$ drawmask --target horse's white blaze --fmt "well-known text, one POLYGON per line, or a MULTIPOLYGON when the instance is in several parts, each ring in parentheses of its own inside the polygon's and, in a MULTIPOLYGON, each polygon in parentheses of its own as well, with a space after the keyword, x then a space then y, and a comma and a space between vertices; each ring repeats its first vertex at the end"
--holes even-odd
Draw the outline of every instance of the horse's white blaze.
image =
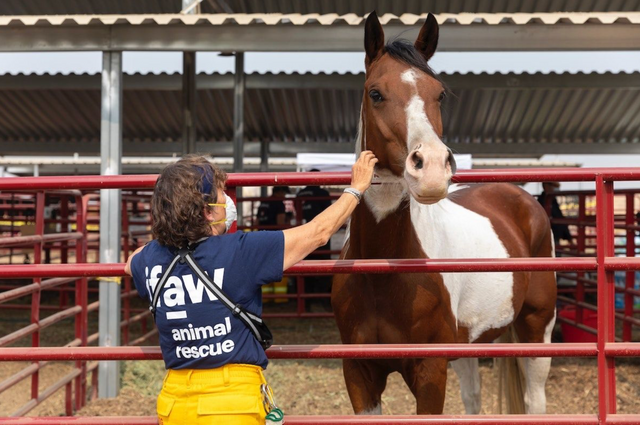
POLYGON ((407 124, 407 147, 409 151, 414 150, 416 146, 422 144, 424 149, 428 151, 428 148, 433 146, 442 145, 442 142, 434 130, 425 112, 425 107, 424 102, 418 94, 414 94, 405 109, 407 124))
MULTIPOLYGON (((508 252, 496 233, 489 219, 463 207, 446 198, 433 205, 423 205, 411 198, 410 203, 411 219, 422 247, 429 258, 509 258, 508 252)), ((505 273, 442 273, 443 281, 450 295, 452 312, 457 320, 458 324, 468 328, 470 343, 475 340, 488 329, 505 327, 514 320, 513 297, 513 272, 505 273)), ((449 192, 455 192, 457 188, 453 185, 449 192)))
POLYGON ((415 90, 417 87, 417 81, 419 77, 415 70, 413 69, 408 69, 401 74, 401 80, 406 83, 410 84, 415 90))
POLYGON ((410 152, 417 144, 442 144, 441 140, 435 132, 425 112, 425 105, 417 90, 417 81, 419 77, 417 73, 412 69, 408 69, 401 74, 401 80, 413 87, 414 94, 405 108, 407 123, 407 147, 410 152))

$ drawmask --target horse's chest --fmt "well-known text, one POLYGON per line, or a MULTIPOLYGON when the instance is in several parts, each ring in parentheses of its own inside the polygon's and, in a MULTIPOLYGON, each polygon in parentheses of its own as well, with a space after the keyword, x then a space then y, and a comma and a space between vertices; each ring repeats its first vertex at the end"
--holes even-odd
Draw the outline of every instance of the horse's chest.
POLYGON ((348 284, 360 288, 362 292, 349 303, 349 310, 336 313, 340 322, 349 324, 347 332, 351 333, 350 343, 382 343, 391 344, 412 342, 413 343, 425 343, 441 340, 446 341, 455 338, 451 330, 454 324, 448 305, 448 300, 438 275, 406 274, 402 275, 352 275, 348 284))
MULTIPOLYGON (((412 200, 411 205, 411 219, 422 248, 429 258, 508 258, 509 254, 492 225, 489 219, 446 199, 432 206, 421 205, 412 200)), ((449 293, 451 304, 451 310, 459 324, 467 328, 469 333, 469 340, 473 341, 488 330, 506 326, 514 320, 513 291, 514 279, 512 273, 442 273, 444 285, 449 293)))

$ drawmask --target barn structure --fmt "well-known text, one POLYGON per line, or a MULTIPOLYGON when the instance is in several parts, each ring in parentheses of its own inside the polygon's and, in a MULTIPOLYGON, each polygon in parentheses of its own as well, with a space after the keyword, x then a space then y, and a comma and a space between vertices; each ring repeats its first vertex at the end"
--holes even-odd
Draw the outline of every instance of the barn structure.
MULTIPOLYGON (((440 26, 439 51, 457 52, 584 51, 640 51, 640 0, 546 1, 455 1, 369 0, 364 1, 232 0, 46 1, 6 0, 0 3, 0 52, 102 51, 102 74, 90 75, 0 75, 0 166, 21 174, 31 174, 33 165, 43 164, 41 173, 73 172, 73 156, 100 156, 100 174, 112 175, 130 172, 157 170, 162 159, 192 152, 207 152, 214 156, 233 157, 233 172, 243 172, 244 158, 256 158, 253 167, 267 172, 270 157, 288 157, 300 152, 353 153, 364 74, 245 74, 244 52, 350 52, 362 56, 364 15, 376 9, 388 37, 399 35, 413 40, 428 11, 435 13, 440 26), (123 74, 123 51, 183 51, 183 74, 123 74), (235 74, 196 73, 196 52, 218 52, 235 57, 235 74), (50 159, 30 160, 23 158, 36 155, 50 159), (126 157, 146 158, 127 163, 126 157), (47 160, 58 165, 47 169, 47 160), (55 162, 55 155, 69 160, 55 162)), ((482 157, 538 157, 545 153, 581 154, 640 153, 640 74, 451 74, 442 75, 454 94, 445 106, 444 141, 456 152, 482 157)), ((102 264, 119 262, 121 212, 119 191, 104 189, 101 194, 100 248, 102 264)), ((120 288, 110 281, 100 283, 101 345, 118 345, 120 319, 111 313, 120 309, 120 288)), ((100 368, 100 396, 109 397, 117 394, 116 363, 105 363, 100 368)), ((98 172, 95 160, 92 167, 79 168, 80 173, 98 172)))

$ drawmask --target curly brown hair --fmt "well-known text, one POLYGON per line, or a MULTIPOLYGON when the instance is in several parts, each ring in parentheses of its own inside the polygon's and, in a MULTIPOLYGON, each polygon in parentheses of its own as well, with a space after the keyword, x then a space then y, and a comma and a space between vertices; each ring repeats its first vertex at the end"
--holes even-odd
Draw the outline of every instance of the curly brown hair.
POLYGON ((162 245, 180 248, 212 234, 210 224, 205 216, 204 212, 211 210, 207 203, 217 203, 217 189, 223 189, 227 178, 226 173, 210 163, 204 156, 196 155, 187 155, 178 161, 165 167, 156 182, 153 195, 151 200, 152 230, 153 237, 162 245))

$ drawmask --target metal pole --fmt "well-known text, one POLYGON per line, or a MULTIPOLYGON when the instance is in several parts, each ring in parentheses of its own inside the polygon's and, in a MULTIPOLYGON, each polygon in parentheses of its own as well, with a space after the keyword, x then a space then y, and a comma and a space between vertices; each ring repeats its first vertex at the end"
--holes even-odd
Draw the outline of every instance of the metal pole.
MULTIPOLYGON (((101 175, 121 175, 122 143, 122 52, 103 52, 101 126, 101 175)), ((100 263, 120 263, 121 223, 121 191, 117 189, 102 189, 100 195, 100 263)), ((101 281, 99 287, 100 304, 99 311, 99 346, 120 346, 120 285, 114 281, 101 281)), ((99 398, 117 397, 120 386, 119 363, 114 361, 102 361, 99 366, 99 398)))
MULTIPOLYGON (((267 140, 261 140, 261 155, 260 172, 269 172, 269 163, 268 165, 269 157, 269 144, 267 140)), ((261 189, 261 197, 268 197, 268 192, 267 187, 263 186, 261 189)))
MULTIPOLYGON (((238 173, 243 171, 244 143, 244 100, 245 84, 244 61, 244 52, 235 52, 234 97, 234 161, 233 172, 238 173)), ((240 202, 237 207, 238 215, 238 220, 237 222, 239 226, 243 224, 243 210, 242 205, 240 202)), ((236 188, 236 194, 237 198, 242 198, 242 186, 236 188)))
MULTIPOLYGON (((577 245, 577 250, 580 255, 584 255, 586 250, 586 227, 584 223, 586 220, 586 195, 582 194, 579 197, 579 205, 578 220, 580 224, 578 224, 577 245)), ((585 292, 584 284, 583 280, 585 276, 585 272, 577 272, 576 293, 576 300, 578 304, 576 308, 576 322, 582 324, 584 323, 584 315, 583 308, 581 303, 584 302, 585 292)))
POLYGON ((596 194, 597 260, 598 322, 597 341, 598 353, 597 357, 598 365, 598 391, 599 407, 598 414, 600 423, 606 423, 608 414, 616 414, 616 396, 615 363, 614 358, 605 353, 605 344, 615 342, 615 322, 614 318, 615 310, 614 300, 615 296, 615 290, 614 271, 605 270, 604 264, 605 258, 614 256, 614 221, 613 198, 613 182, 605 181, 602 176, 596 176, 596 194))
MULTIPOLYGON (((633 193, 626 193, 626 226, 633 226, 635 223, 634 204, 635 194, 633 193)), ((626 257, 635 257, 635 230, 631 229, 626 229, 626 257)), ((624 297, 624 317, 633 317, 634 303, 635 296, 629 292, 625 292, 624 297)), ((625 282, 625 291, 634 290, 636 270, 626 271, 625 282)), ((623 341, 628 342, 632 341, 632 324, 625 320, 623 323, 623 341)))
POLYGON ((183 52, 182 96, 183 126, 182 136, 183 146, 183 154, 195 153, 196 149, 196 98, 197 94, 196 85, 196 52, 183 52))
MULTIPOLYGON (((196 129, 196 98, 197 94, 196 85, 196 52, 183 52, 182 96, 183 126, 182 134, 183 150, 183 154, 195 153, 196 129)), ((201 10, 200 5, 198 0, 182 0, 182 14, 199 14, 201 10)))

